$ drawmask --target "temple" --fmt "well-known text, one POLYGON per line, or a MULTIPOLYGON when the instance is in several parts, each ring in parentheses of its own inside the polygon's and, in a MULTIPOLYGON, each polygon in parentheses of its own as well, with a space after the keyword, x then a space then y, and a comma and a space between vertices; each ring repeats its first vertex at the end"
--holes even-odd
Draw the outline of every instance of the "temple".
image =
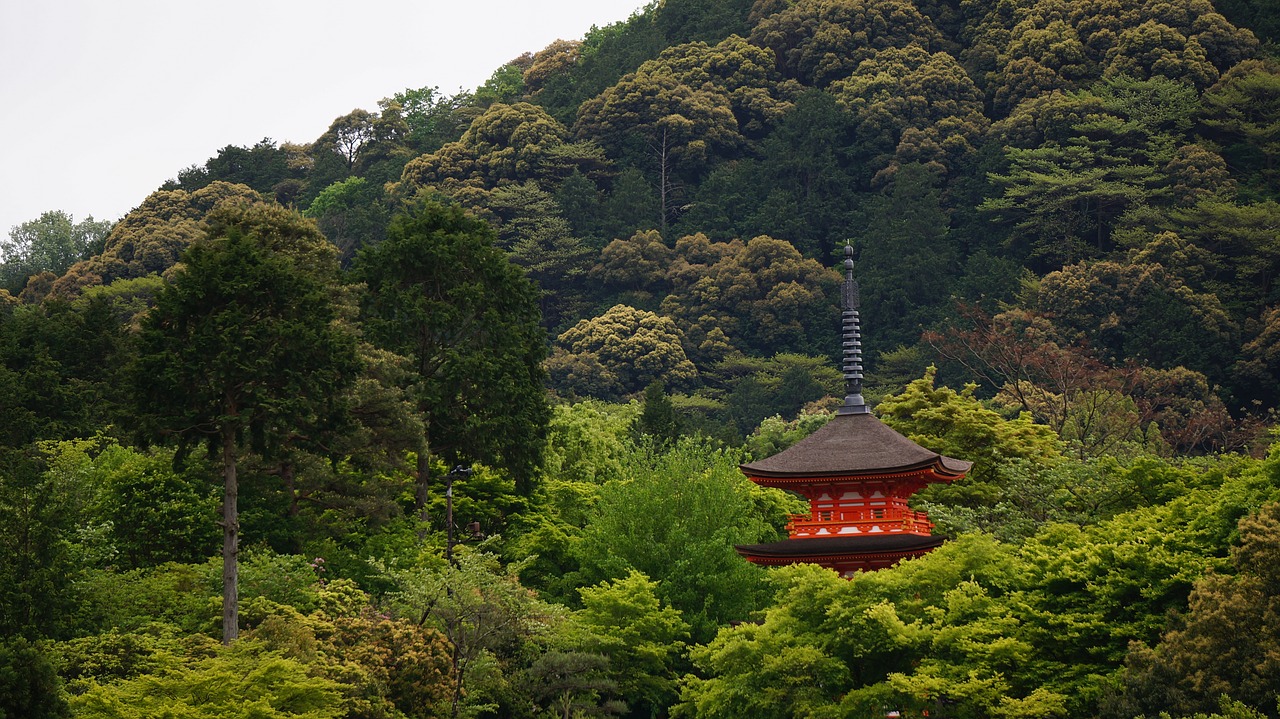
POLYGON ((845 576, 888 567, 905 558, 920 556, 941 545, 944 539, 931 535, 932 525, 925 513, 912 510, 907 503, 914 493, 931 482, 951 482, 964 476, 972 463, 939 455, 916 444, 876 419, 863 399, 858 287, 853 277, 852 247, 845 246, 846 277, 842 290, 843 340, 843 371, 847 394, 835 417, 815 433, 773 456, 740 466, 742 471, 756 484, 790 490, 809 500, 809 513, 791 516, 788 539, 766 544, 740 545, 735 549, 749 561, 766 566, 808 562, 831 568, 845 576))

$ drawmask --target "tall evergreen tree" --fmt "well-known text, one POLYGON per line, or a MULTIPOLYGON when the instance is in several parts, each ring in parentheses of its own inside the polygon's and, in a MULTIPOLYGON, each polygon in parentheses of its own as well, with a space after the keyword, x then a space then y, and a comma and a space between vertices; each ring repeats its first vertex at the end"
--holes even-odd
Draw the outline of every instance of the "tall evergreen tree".
POLYGON ((451 464, 481 462, 510 471, 522 489, 529 489, 533 470, 540 458, 549 411, 543 389, 545 334, 540 326, 539 291, 495 244, 493 228, 458 208, 427 204, 392 221, 386 241, 360 251, 356 261, 356 277, 369 287, 363 306, 365 335, 381 347, 413 359, 417 372, 415 391, 425 430, 418 459, 418 508, 425 506, 431 456, 451 464))
POLYGON ((336 253, 312 223, 278 207, 233 205, 215 211, 208 236, 185 253, 183 266, 156 298, 156 307, 145 319, 135 377, 144 428, 154 437, 177 440, 183 448, 203 442, 220 458, 223 477, 223 639, 226 644, 238 637, 238 454, 246 443, 266 454, 293 432, 336 412, 334 401, 353 380, 357 365, 354 338, 333 322, 336 316, 330 283, 337 279, 336 253))

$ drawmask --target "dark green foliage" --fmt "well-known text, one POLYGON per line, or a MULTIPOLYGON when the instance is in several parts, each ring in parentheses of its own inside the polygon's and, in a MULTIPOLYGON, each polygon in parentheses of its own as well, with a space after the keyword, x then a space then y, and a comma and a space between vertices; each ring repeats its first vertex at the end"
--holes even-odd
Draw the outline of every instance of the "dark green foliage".
POLYGON ((60 719, 71 715, 53 664, 40 646, 32 643, 21 637, 0 640, 0 719, 60 719))
POLYGON ((297 158, 302 152, 299 146, 278 145, 270 138, 265 138, 251 147, 229 145, 221 149, 202 166, 191 166, 179 172, 176 180, 170 180, 161 186, 162 191, 180 189, 191 193, 217 181, 245 185, 268 197, 273 197, 283 205, 292 205, 303 183, 304 174, 297 158))
POLYGON ((934 186, 938 178, 927 168, 914 164, 901 167, 894 176, 891 187, 871 199, 864 207, 864 229, 858 239, 854 273, 860 284, 864 333, 870 346, 885 348, 914 345, 919 340, 921 331, 932 324, 950 296, 959 254, 956 241, 949 231, 949 219, 941 203, 941 194, 934 186))
POLYGON ((180 189, 192 192, 217 181, 246 185, 268 196, 273 196, 279 186, 283 190, 287 181, 301 179, 302 173, 293 167, 291 150, 284 146, 279 146, 270 138, 265 138, 251 147, 229 145, 221 149, 202 166, 192 166, 178 173, 177 179, 166 182, 161 189, 167 190, 180 189))
POLYGON ((646 388, 643 395, 643 410, 633 426, 633 431, 639 438, 648 438, 656 447, 663 448, 671 446, 682 435, 682 424, 680 416, 667 395, 661 381, 655 381, 646 388))
POLYGON ((417 373, 415 396, 426 428, 422 452, 441 458, 448 466, 481 462, 510 471, 524 492, 531 487, 533 469, 539 461, 548 410, 542 389, 545 347, 535 288, 494 244, 494 234, 488 225, 463 213, 460 208, 426 205, 393 220, 384 243, 364 249, 357 257, 356 276, 369 287, 363 303, 364 325, 368 338, 380 346, 413 359, 417 373))
POLYGON ((204 441, 220 451, 227 437, 261 451, 276 451, 288 432, 317 422, 336 410, 337 391, 351 382, 357 365, 352 337, 332 324, 335 312, 329 284, 336 279, 336 263, 332 251, 314 229, 295 215, 266 208, 231 210, 212 231, 208 240, 194 246, 185 256, 183 270, 156 298, 156 309, 147 316, 141 337, 141 355, 134 372, 145 428, 155 436, 176 438, 182 447, 204 441))
POLYGON ((127 348, 123 329, 107 298, 99 298, 75 302, 51 301, 36 306, 22 305, 0 308, 0 385, 6 389, 0 394, 0 437, 6 447, 21 447, 38 439, 59 439, 92 434, 100 428, 121 420, 119 409, 124 400, 120 376, 127 348))
POLYGON ((321 191, 304 211, 303 215, 315 219, 327 238, 338 248, 343 263, 349 262, 359 248, 380 240, 385 230, 389 214, 383 200, 381 188, 360 177, 353 177, 335 183, 321 191))
POLYGON ((154 438, 176 440, 182 452, 201 442, 220 459, 223 483, 223 638, 228 644, 238 636, 236 575, 239 534, 237 463, 241 447, 249 446, 264 456, 277 456, 295 443, 295 432, 316 442, 341 419, 342 391, 353 382, 359 366, 353 336, 333 321, 336 315, 331 286, 338 278, 335 253, 315 228, 295 214, 276 207, 232 205, 214 214, 208 239, 191 247, 173 283, 162 289, 144 323, 133 379, 144 431, 154 438))
POLYGON ((77 504, 72 488, 41 472, 41 466, 34 458, 14 449, 5 449, 0 455, 0 556, 0 633, 7 637, 62 637, 68 632, 75 601, 73 581, 80 568, 72 553, 73 519, 77 504))

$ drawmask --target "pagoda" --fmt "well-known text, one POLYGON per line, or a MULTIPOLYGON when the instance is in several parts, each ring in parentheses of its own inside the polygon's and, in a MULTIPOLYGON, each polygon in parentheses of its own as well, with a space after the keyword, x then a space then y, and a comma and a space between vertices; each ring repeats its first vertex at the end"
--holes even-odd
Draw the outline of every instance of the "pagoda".
POLYGON ((756 484, 794 491, 809 500, 809 512, 789 518, 788 539, 771 543, 736 546, 737 552, 753 563, 772 566, 805 562, 832 568, 844 576, 891 566, 905 558, 921 556, 942 544, 943 538, 931 536, 932 525, 926 514, 908 507, 910 496, 931 482, 951 482, 964 476, 973 464, 926 450, 881 422, 871 412, 863 398, 858 286, 853 277, 852 246, 845 246, 846 278, 842 288, 844 401, 833 419, 818 431, 773 456, 740 466, 742 471, 756 484))

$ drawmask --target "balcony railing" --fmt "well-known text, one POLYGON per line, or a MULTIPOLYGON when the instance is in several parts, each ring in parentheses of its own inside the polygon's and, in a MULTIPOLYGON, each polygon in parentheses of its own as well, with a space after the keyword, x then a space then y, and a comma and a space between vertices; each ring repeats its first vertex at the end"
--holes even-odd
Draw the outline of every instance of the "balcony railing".
POLYGON ((790 537, 803 537, 890 533, 929 535, 933 526, 925 512, 885 507, 881 508, 838 509, 822 510, 810 513, 791 515, 787 527, 790 537))

